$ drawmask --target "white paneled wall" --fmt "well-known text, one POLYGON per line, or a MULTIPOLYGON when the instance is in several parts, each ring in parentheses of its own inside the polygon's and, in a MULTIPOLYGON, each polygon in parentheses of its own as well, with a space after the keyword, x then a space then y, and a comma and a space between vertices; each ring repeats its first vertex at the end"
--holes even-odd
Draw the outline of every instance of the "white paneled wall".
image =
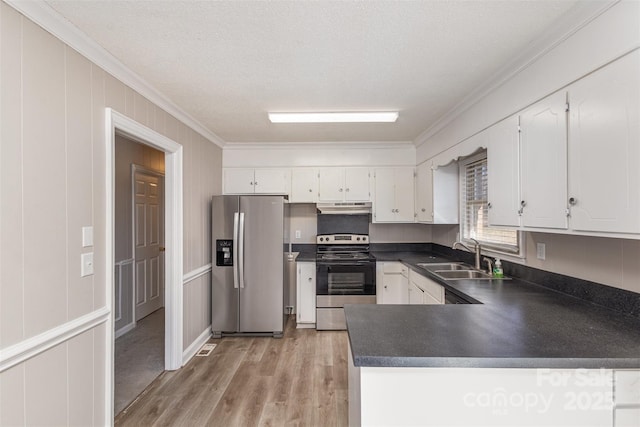
MULTIPOLYGON (((184 218, 185 273, 208 266, 210 257, 209 201, 212 194, 221 194, 221 149, 88 60, 6 4, 0 2, 0 306, 0 347, 3 365, 0 375, 0 425, 102 425, 110 418, 105 412, 105 374, 108 361, 106 312, 107 300, 105 278, 107 269, 115 269, 103 263, 107 246, 105 202, 106 179, 105 108, 109 107, 182 144, 186 160, 184 170, 184 218), (22 349, 29 346, 27 339, 56 333, 76 323, 81 316, 94 316, 98 324, 51 347, 35 346, 37 354, 9 363, 6 354, 26 354, 22 349), (80 253, 94 252, 94 275, 80 278, 80 253), (94 226, 94 245, 85 249, 81 244, 82 226, 94 226)), ((208 275, 185 285, 185 348, 189 346, 188 337, 199 336, 209 325, 208 275)))

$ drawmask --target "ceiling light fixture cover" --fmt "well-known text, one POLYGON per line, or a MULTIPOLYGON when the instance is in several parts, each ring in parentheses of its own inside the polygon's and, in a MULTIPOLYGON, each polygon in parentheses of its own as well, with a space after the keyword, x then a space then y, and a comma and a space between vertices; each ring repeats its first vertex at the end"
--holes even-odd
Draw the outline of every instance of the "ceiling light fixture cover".
POLYGON ((396 122, 399 112, 322 112, 306 113, 268 113, 269 119, 272 123, 329 123, 382 122, 396 122))

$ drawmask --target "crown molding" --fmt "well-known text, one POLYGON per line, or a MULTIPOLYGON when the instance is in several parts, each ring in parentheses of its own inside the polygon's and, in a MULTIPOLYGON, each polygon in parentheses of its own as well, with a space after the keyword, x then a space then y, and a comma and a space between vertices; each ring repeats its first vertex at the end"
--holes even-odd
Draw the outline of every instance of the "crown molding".
POLYGON ((479 101, 493 92, 530 66, 616 4, 621 0, 581 1, 563 16, 550 28, 546 30, 546 35, 523 50, 521 54, 497 71, 495 77, 472 92, 419 135, 414 141, 415 146, 419 147, 479 101))
POLYGON ((393 141, 395 142, 383 141, 323 141, 319 142, 227 142, 224 147, 224 150, 268 149, 272 150, 275 149, 288 150, 292 149, 299 150, 328 149, 387 149, 410 148, 415 149, 414 141, 393 141))
POLYGON ((52 8, 44 0, 1 0, 40 26, 116 78, 136 91, 217 146, 222 147, 226 145, 225 141, 208 129, 198 121, 179 107, 163 94, 111 54, 52 8))

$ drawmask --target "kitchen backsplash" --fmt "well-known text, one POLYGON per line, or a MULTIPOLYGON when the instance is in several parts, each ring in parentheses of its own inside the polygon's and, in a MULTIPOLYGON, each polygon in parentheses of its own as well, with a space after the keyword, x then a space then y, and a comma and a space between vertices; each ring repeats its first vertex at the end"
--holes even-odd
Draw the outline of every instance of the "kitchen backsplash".
MULTIPOLYGON (((369 229, 370 241, 373 243, 393 243, 397 242, 420 243, 431 241, 431 225, 421 224, 369 224, 369 229)), ((290 204, 290 242, 293 244, 316 244, 317 220, 317 212, 315 204, 290 204), (296 230, 300 231, 300 238, 295 238, 296 230)))
MULTIPOLYGON (((640 294, 640 241, 637 240, 541 233, 526 232, 524 235, 527 257, 522 263, 530 267, 602 284, 634 292, 640 294), (537 259, 536 254, 537 243, 545 244, 545 260, 537 259)), ((438 225, 432 227, 432 242, 449 247, 455 242, 458 229, 458 225, 438 225)))

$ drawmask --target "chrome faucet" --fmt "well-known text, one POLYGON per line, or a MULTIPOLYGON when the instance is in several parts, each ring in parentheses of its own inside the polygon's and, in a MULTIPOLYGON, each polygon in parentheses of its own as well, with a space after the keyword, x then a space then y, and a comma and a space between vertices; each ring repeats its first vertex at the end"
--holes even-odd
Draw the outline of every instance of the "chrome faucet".
POLYGON ((483 260, 484 261, 488 264, 488 271, 487 269, 488 274, 492 275, 493 273, 493 268, 492 259, 488 257, 484 257, 483 260))
POLYGON ((453 246, 452 244, 452 249, 456 249, 456 246, 460 246, 466 249, 467 251, 476 253, 475 254, 475 267, 477 270, 481 270, 481 244, 476 240, 472 238, 468 239, 474 242, 474 250, 472 250, 467 246, 463 243, 459 241, 454 242, 453 246))

